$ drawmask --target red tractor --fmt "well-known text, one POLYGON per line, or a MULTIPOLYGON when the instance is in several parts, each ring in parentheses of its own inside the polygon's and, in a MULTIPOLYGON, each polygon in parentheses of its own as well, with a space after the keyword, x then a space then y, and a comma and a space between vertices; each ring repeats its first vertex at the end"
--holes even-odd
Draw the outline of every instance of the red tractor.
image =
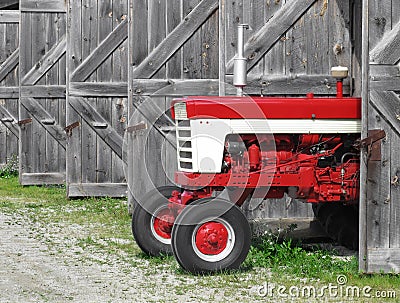
POLYGON ((238 268, 248 254, 251 238, 250 226, 240 207, 248 198, 281 198, 285 195, 312 204, 316 215, 328 233, 339 242, 353 249, 358 247, 358 209, 360 156, 358 148, 361 128, 361 98, 343 97, 342 81, 347 75, 347 69, 335 68, 332 75, 338 79, 336 97, 315 97, 311 93, 302 98, 274 97, 192 97, 173 100, 171 111, 176 123, 178 170, 175 174, 175 182, 179 186, 166 186, 148 193, 136 207, 133 214, 132 229, 136 241, 143 251, 150 255, 173 253, 181 266, 190 272, 201 273, 238 268))

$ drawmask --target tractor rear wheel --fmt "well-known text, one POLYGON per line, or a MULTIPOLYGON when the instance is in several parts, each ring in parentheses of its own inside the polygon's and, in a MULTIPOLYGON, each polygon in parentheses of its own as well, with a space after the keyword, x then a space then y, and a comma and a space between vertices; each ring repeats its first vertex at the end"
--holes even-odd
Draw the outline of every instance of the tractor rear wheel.
POLYGON ((206 198, 197 201, 193 204, 186 207, 175 220, 172 232, 172 249, 178 263, 186 270, 194 274, 210 273, 223 270, 238 269, 247 255, 250 247, 251 239, 251 233, 249 224, 245 216, 237 206, 228 201, 221 199, 213 199, 206 198))
POLYGON ((155 189, 147 193, 143 198, 141 203, 135 207, 132 217, 132 232, 136 242, 143 252, 151 256, 156 256, 172 254, 171 243, 171 233, 173 224, 175 220, 175 213, 168 207, 169 203, 169 199, 174 191, 180 191, 180 188, 173 186, 164 186, 155 189))
POLYGON ((330 237, 341 245, 353 250, 358 250, 358 236, 359 220, 358 207, 355 205, 346 205, 339 203, 320 203, 313 205, 313 210, 316 217, 328 235, 330 237))

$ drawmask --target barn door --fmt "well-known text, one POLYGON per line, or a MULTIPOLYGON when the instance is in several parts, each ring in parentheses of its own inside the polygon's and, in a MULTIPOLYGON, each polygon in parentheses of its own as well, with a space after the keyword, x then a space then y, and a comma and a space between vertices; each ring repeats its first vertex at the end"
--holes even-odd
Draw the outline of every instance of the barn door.
MULTIPOLYGON (((249 23, 252 29, 247 33, 246 54, 249 59, 248 70, 249 83, 244 92, 251 95, 303 95, 311 91, 321 94, 335 94, 335 81, 330 76, 330 67, 340 64, 351 67, 351 48, 350 29, 346 26, 349 20, 349 2, 344 0, 330 1, 317 0, 297 1, 264 1, 202 0, 186 1, 154 2, 142 0, 131 0, 130 59, 131 77, 129 83, 133 110, 138 109, 143 116, 136 115, 131 124, 133 131, 129 164, 130 168, 129 189, 133 196, 139 197, 154 186, 158 186, 171 182, 164 170, 174 170, 175 159, 171 156, 163 158, 163 148, 174 150, 169 141, 173 133, 167 117, 158 120, 152 130, 137 127, 143 119, 150 127, 152 121, 166 111, 172 97, 186 95, 210 95, 223 94, 232 95, 237 92, 232 85, 233 59, 236 49, 237 25, 241 23, 249 23)), ((288 216, 309 217, 313 215, 310 206, 294 202, 289 205, 283 201, 276 201, 271 205, 261 207, 249 216, 276 217, 288 216)), ((351 81, 347 81, 345 90, 349 94, 351 81)))
POLYGON ((21 17, 20 46, 20 104, 19 108, 20 140, 20 181, 22 185, 41 184, 59 184, 65 182, 65 161, 66 135, 64 130, 65 122, 65 86, 66 80, 65 71, 66 31, 66 6, 63 0, 54 1, 30 0, 22 0, 20 4, 21 17))
POLYGON ((219 86, 218 82, 219 72, 218 0, 185 0, 159 1, 131 0, 130 55, 130 103, 132 107, 128 138, 133 139, 127 143, 131 150, 128 154, 129 172, 129 200, 131 205, 134 197, 139 198, 146 192, 155 187, 172 183, 171 174, 176 168, 176 158, 174 124, 168 114, 169 105, 173 97, 192 95, 217 95, 219 86), (134 127, 143 121, 147 129, 134 127))
POLYGON ((127 0, 107 0, 103 1, 91 0, 69 0, 68 35, 68 76, 69 80, 67 114, 68 146, 67 151, 68 197, 89 196, 126 196, 126 182, 123 170, 122 154, 123 134, 126 126, 127 114, 127 46, 125 41, 128 35, 127 8, 127 0))
POLYGON ((0 164, 3 164, 13 157, 18 156, 18 140, 19 134, 18 123, 18 100, 19 94, 18 79, 19 43, 18 35, 19 29, 19 11, 0 11, 0 40, 3 46, 0 50, 0 146, 0 164))
POLYGON ((400 70, 399 66, 400 58, 400 5, 397 0, 382 2, 364 1, 364 38, 365 74, 364 79, 368 85, 365 86, 364 97, 364 119, 365 135, 373 140, 367 140, 363 159, 367 166, 367 171, 361 184, 361 192, 365 195, 361 196, 360 239, 360 269, 367 272, 400 272, 400 159, 398 153, 400 142, 400 70), (387 135, 382 139, 384 135, 382 129, 387 135), (365 12, 369 12, 369 17, 365 12), (369 68, 369 76, 367 72, 369 68))

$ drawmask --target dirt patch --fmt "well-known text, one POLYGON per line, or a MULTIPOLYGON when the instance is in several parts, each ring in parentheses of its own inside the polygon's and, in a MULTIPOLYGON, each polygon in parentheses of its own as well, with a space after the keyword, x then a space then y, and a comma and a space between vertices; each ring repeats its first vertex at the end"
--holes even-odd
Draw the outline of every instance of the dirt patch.
MULTIPOLYGON (((25 215, 9 215, 0 213, 0 289, 1 295, 0 302, 225 302, 227 297, 235 301, 252 302, 263 298, 255 298, 257 285, 246 284, 246 280, 256 278, 251 274, 241 274, 241 278, 233 283, 226 281, 224 276, 198 277, 177 273, 177 269, 171 270, 171 266, 149 264, 148 260, 139 257, 128 262, 122 256, 107 254, 101 251, 86 250, 76 245, 74 236, 86 232, 79 225, 64 226, 54 225, 42 226, 38 223, 29 222, 25 215), (242 289, 237 287, 243 285, 242 289)), ((260 278, 269 276, 267 270, 260 272, 260 278)))

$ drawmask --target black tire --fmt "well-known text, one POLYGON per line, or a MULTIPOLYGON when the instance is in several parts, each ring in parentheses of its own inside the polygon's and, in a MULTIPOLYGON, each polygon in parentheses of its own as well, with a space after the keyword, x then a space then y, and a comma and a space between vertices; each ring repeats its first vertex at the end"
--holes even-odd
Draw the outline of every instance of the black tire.
POLYGON ((354 250, 358 250, 358 240, 359 218, 358 207, 354 205, 344 205, 340 203, 320 203, 313 206, 313 210, 316 217, 327 234, 331 238, 344 247, 354 250))
POLYGON ((194 274, 200 274, 211 273, 224 270, 238 269, 246 257, 250 248, 251 240, 251 233, 249 224, 245 216, 239 208, 228 201, 216 198, 210 201, 212 199, 202 199, 193 204, 186 207, 176 219, 172 232, 172 248, 175 258, 182 268, 194 274), (205 232, 209 241, 213 241, 214 244, 206 243, 205 232), (210 233, 211 228, 215 228, 210 233), (215 240, 210 240, 210 236, 215 240))
POLYGON ((155 220, 160 220, 160 217, 157 218, 157 214, 169 215, 173 216, 173 213, 170 213, 168 208, 169 198, 174 190, 181 191, 177 186, 163 186, 148 192, 135 207, 132 217, 132 231, 135 241, 145 254, 152 256, 168 255, 172 254, 171 243, 171 239, 167 237, 168 231, 164 233, 154 227, 155 220))

